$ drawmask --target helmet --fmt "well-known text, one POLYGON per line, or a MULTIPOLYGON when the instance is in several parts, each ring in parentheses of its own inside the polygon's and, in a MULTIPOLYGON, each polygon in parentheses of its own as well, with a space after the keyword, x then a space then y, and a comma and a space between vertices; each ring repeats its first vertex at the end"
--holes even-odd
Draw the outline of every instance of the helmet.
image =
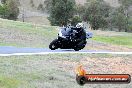
POLYGON ((83 23, 79 23, 75 26, 78 28, 83 28, 84 26, 84 24, 83 23))

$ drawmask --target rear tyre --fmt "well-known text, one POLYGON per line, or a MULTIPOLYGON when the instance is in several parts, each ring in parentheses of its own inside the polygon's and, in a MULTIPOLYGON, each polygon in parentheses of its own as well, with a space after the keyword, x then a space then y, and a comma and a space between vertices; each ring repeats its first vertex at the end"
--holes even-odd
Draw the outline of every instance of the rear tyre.
POLYGON ((75 47, 74 50, 77 51, 82 50, 78 47, 75 47))
POLYGON ((50 44, 49 47, 51 50, 54 50, 58 48, 57 45, 57 43, 58 39, 53 40, 50 44))
POLYGON ((88 41, 83 41, 81 42, 74 47, 74 50, 77 51, 78 51, 84 48, 87 42, 88 41))

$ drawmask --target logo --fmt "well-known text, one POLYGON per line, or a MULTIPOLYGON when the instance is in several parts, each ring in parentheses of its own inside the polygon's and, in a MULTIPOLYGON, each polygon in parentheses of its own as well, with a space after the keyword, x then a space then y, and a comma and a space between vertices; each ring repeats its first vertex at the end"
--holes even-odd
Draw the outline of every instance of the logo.
POLYGON ((93 83, 114 83, 119 84, 122 83, 120 84, 125 83, 130 83, 131 81, 131 76, 128 74, 88 74, 85 69, 84 69, 82 65, 78 65, 80 66, 77 66, 76 71, 76 80, 79 85, 81 85, 93 83))

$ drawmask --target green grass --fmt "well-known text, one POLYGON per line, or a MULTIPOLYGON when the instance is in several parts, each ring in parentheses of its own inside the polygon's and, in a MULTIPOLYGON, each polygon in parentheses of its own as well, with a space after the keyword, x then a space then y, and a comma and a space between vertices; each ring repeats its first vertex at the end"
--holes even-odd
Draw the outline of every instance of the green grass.
MULTIPOLYGON (((66 70, 65 69, 64 62, 67 61, 68 61, 71 63, 79 62, 80 59, 86 57, 85 54, 81 54, 78 56, 70 54, 57 54, 59 55, 53 54, 49 54, 51 55, 38 56, 40 55, 34 56, 18 56, 4 57, 0 57, 0 88, 39 88, 43 87, 54 88, 70 87, 69 84, 71 85, 75 88, 79 88, 79 87, 76 83, 74 75, 74 73, 71 74, 70 71, 66 70), (62 65, 62 61, 64 63, 64 65, 63 63, 62 65), (2 76, 5 75, 4 77, 2 76), (74 87, 75 85, 76 87, 74 87)), ((69 65, 72 69, 72 64, 67 64, 68 67, 69 65)), ((72 70, 71 72, 75 70, 73 68, 72 70)))
POLYGON ((57 30, 57 27, 44 25, 36 25, 28 23, 19 22, 17 21, 13 21, 2 19, 0 19, 0 36, 1 34, 0 40, 0 44, 1 46, 5 46, 9 45, 10 46, 25 47, 48 47, 49 43, 55 38, 57 37, 58 30, 57 32, 56 28, 57 30))
POLYGON ((16 80, 15 78, 4 76, 0 76, 0 88, 18 88, 18 87, 20 84, 19 80, 16 80))
MULTIPOLYGON (((59 27, 44 25, 36 25, 29 23, 25 23, 17 21, 6 20, 4 19, 0 19, 0 46, 8 46, 25 47, 33 47, 48 48, 48 47, 50 43, 53 39, 57 38, 58 30, 55 30, 59 27)), ((103 31, 99 31, 100 33, 105 33, 103 34, 98 34, 98 31, 95 31, 93 32, 95 36, 91 39, 98 42, 107 43, 105 44, 121 45, 125 47, 132 48, 132 33, 119 32, 103 31), (111 35, 113 36, 108 36, 111 35)))
POLYGON ((132 35, 130 36, 94 36, 93 40, 101 42, 110 44, 119 45, 125 46, 131 48, 132 48, 132 35))
MULTIPOLYGON (((72 88, 87 88, 88 86, 91 88, 95 87, 96 88, 99 86, 102 88, 106 88, 106 86, 109 88, 110 85, 96 84, 92 85, 89 84, 82 87, 77 84, 75 78, 76 75, 74 71, 75 71, 75 66, 81 61, 85 62, 86 58, 90 58, 92 60, 96 60, 98 59, 99 61, 104 60, 108 60, 112 58, 119 57, 123 59, 130 61, 131 57, 131 55, 123 55, 125 56, 118 55, 100 54, 49 54, 47 55, 42 55, 44 56, 39 55, 27 56, 16 56, 4 57, 0 57, 0 88, 72 88)), ((95 63, 88 63, 86 62, 88 67, 92 67, 90 68, 86 68, 89 69, 90 69, 94 67, 95 63)), ((131 85, 116 85, 115 87, 121 86, 128 87, 131 85)), ((102 63, 100 65, 96 64, 96 65, 100 66, 102 63)), ((128 61, 124 62, 126 63, 128 61)))

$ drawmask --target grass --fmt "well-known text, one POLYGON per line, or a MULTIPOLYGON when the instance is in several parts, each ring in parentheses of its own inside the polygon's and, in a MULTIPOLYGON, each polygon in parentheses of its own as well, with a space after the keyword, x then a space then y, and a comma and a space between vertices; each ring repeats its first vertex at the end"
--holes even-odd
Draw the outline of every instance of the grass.
POLYGON ((75 82, 73 74, 71 74, 67 71, 63 69, 64 68, 60 66, 64 65, 61 63, 64 61, 77 62, 82 58, 86 56, 81 55, 77 57, 76 55, 68 54, 57 54, 59 55, 53 54, 53 55, 37 56, 20 56, 4 57, 0 57, 0 75, 4 75, 7 77, 5 79, 3 76, 1 77, 0 78, 0 88, 36 88, 46 87, 51 88, 54 86, 54 88, 61 88, 67 86, 69 86, 69 84, 67 84, 67 82, 73 85, 75 82), (71 83, 67 81, 71 81, 73 83, 71 83), (63 83, 65 85, 63 85, 59 83, 63 83))
POLYGON ((20 83, 18 79, 17 81, 15 78, 5 76, 1 76, 0 79, 0 88, 17 88, 18 87, 20 83))
MULTIPOLYGON (((98 60, 99 62, 102 60, 109 60, 116 57, 119 57, 123 59, 126 59, 131 57, 131 55, 126 55, 122 56, 118 55, 100 54, 59 54, 47 54, 49 55, 40 56, 42 55, 24 56, 16 56, 4 57, 0 57, 0 88, 72 88, 87 88, 88 86, 91 88, 100 86, 100 88, 106 88, 106 86, 109 88, 109 86, 114 86, 113 88, 115 87, 122 86, 122 88, 126 87, 128 88, 132 86, 130 85, 117 85, 119 84, 114 85, 110 84, 112 85, 94 84, 95 85, 89 84, 82 87, 77 84, 75 78, 75 71, 74 73, 75 67, 80 61, 85 62, 86 58, 90 58, 89 61, 98 60)), ((86 62, 88 67, 89 71, 94 68, 96 69, 98 67, 93 67, 95 66, 95 63, 86 62)), ((98 66, 101 66, 102 62, 101 64, 98 66)), ((127 62, 126 60, 125 64, 127 62)), ((129 58, 128 61, 130 60, 129 58)), ((97 63, 96 65, 98 65, 97 63)))
POLYGON ((132 48, 132 36, 109 36, 111 37, 107 36, 94 36, 93 40, 105 43, 106 43, 110 44, 108 43, 116 45, 121 45, 127 47, 132 48))
MULTIPOLYGON (((44 25, 37 25, 29 23, 25 23, 16 21, 12 21, 3 19, 0 19, 0 46, 8 46, 25 47, 35 47, 44 48, 48 48, 48 46, 53 39, 57 38, 58 31, 57 28, 59 27, 44 25)), ((99 34, 98 31, 94 31, 94 37, 91 39, 95 41, 104 43, 109 44, 109 43, 115 45, 121 45, 125 47, 132 48, 132 33, 117 32, 105 31, 99 31, 99 34)))
POLYGON ((9 45, 10 46, 25 47, 44 47, 44 48, 48 47, 49 43, 56 37, 57 37, 57 35, 58 31, 56 29, 57 27, 42 25, 35 25, 33 24, 20 22, 7 20, 1 19, 0 20, 0 36, 1 34, 0 40, 0 44, 1 46, 5 46, 9 45))

